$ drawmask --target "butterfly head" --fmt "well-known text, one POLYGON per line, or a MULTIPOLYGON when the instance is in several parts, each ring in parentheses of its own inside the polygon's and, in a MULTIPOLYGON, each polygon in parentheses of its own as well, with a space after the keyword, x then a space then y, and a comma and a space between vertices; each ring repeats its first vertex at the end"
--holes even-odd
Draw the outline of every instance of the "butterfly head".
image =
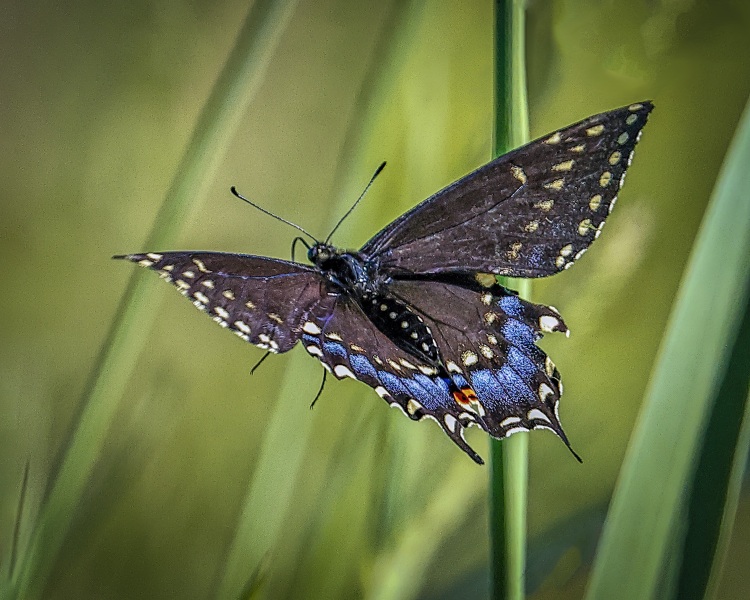
POLYGON ((320 268, 325 270, 327 264, 331 259, 340 254, 340 250, 329 244, 322 242, 317 242, 308 250, 308 260, 320 268))

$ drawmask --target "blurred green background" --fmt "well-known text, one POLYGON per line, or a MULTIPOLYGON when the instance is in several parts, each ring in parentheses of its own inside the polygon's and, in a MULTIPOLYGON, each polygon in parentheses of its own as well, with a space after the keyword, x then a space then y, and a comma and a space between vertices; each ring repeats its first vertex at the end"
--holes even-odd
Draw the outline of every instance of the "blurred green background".
MULTIPOLYGON (((176 248, 142 247, 204 104, 247 12, 247 3, 235 1, 102 3, 78 0, 6 3, 0 23, 0 232, 5 292, 0 299, 0 558, 7 561, 25 464, 29 462, 29 483, 19 543, 21 554, 52 469, 80 410, 82 396, 133 267, 110 261, 111 254, 144 250, 197 249, 243 252, 288 258, 293 231, 230 197, 231 184, 257 202, 321 236, 357 195, 381 160, 389 165, 335 241, 355 248, 401 212, 490 158, 492 122, 492 3, 301 0, 282 34, 260 88, 226 149, 208 193, 185 212, 176 248)), ((87 488, 44 594, 48 598, 210 598, 223 569, 249 486, 260 496, 251 543, 260 558, 247 573, 259 598, 485 598, 488 592, 487 469, 472 464, 436 427, 411 423, 358 382, 330 382, 313 412, 306 409, 317 391, 321 369, 300 350, 267 360, 251 379, 249 369, 263 353, 223 331, 162 284, 155 320, 87 488), (270 428, 277 447, 262 444, 270 428)), ((607 232, 574 270, 533 285, 534 299, 557 306, 573 333, 569 340, 552 336, 542 342, 563 374, 566 390, 560 417, 584 464, 579 466, 552 434, 531 434, 529 589, 534 599, 580 598, 611 492, 684 265, 729 141, 750 91, 750 4, 745 1, 530 2, 527 32, 531 129, 533 138, 592 114, 647 98, 656 104, 607 232)), ((750 597, 750 496, 743 494, 719 597, 730 599, 750 597)), ((488 455, 481 432, 471 431, 470 442, 488 455)))

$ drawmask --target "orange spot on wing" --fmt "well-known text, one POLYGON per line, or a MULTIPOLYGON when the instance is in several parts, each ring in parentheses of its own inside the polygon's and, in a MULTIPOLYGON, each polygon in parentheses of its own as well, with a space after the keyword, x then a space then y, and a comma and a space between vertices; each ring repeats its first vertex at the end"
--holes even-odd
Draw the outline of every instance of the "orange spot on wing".
POLYGON ((477 396, 475 392, 472 388, 468 386, 464 386, 459 390, 454 390, 452 393, 454 400, 460 405, 467 408, 474 402, 478 402, 477 396))

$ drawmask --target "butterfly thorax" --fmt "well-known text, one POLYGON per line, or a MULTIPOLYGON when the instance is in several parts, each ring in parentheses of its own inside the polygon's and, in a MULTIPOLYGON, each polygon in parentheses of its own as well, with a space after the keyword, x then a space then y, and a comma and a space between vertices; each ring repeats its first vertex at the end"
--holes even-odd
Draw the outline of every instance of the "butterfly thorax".
POLYGON ((359 253, 345 251, 324 243, 316 243, 308 253, 308 257, 324 274, 329 281, 344 294, 355 300, 373 324, 399 347, 431 365, 440 365, 439 353, 433 336, 421 317, 408 305, 388 292, 388 279, 377 272, 377 265, 359 253))
POLYGON ((381 283, 374 270, 360 253, 345 251, 325 243, 317 243, 308 251, 308 259, 321 270, 329 281, 342 291, 361 299, 381 294, 381 283))

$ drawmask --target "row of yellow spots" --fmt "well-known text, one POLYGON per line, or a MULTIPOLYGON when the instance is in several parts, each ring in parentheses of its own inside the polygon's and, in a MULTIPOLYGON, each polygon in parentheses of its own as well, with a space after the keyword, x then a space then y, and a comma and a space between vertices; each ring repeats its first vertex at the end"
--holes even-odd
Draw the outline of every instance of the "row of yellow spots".
POLYGON ((522 247, 522 242, 513 242, 510 247, 510 250, 507 251, 507 257, 511 260, 516 260, 519 258, 519 254, 522 247))
POLYGON ((514 178, 518 179, 524 185, 527 181, 527 177, 523 169, 519 166, 513 165, 511 168, 511 172, 514 178))
MULTIPOLYGON (((565 245, 561 248, 554 264, 559 268, 563 268, 567 269, 586 252, 587 248, 585 247, 578 251, 574 257, 570 258, 574 249, 571 243, 565 245)), ((585 218, 579 223, 577 232, 581 236, 586 236, 589 232, 593 231, 596 239, 600 234, 605 221, 602 221, 598 227, 595 227, 590 218, 585 218)), ((597 209, 601 200, 600 195, 596 201, 597 209)))
POLYGON ((579 223, 578 230, 578 234, 584 236, 592 229, 596 229, 592 225, 591 219, 587 218, 579 223))
MULTIPOLYGON (((570 171, 575 164, 575 160, 570 159, 552 166, 552 170, 558 173, 564 173, 570 171)), ((560 178, 544 184, 544 187, 549 190, 553 190, 559 192, 565 185, 565 179, 560 178)), ((581 153, 584 149, 584 145, 579 146, 581 153)))
MULTIPOLYGON (((231 324, 233 332, 245 341, 250 341, 251 327, 243 321, 237 320, 231 324)), ((224 307, 214 306, 211 311, 216 315, 212 318, 223 327, 230 327, 228 320, 231 314, 224 307)), ((206 311, 211 301, 202 291, 198 290, 192 293, 193 304, 201 310, 206 311)), ((266 334, 260 334, 258 346, 273 352, 278 351, 278 344, 266 334)), ((163 255, 155 253, 148 253, 145 258, 138 261, 140 265, 150 267, 163 258, 163 255)), ((172 282, 172 274, 175 265, 167 264, 159 268, 160 277, 172 282)), ((183 295, 187 295, 192 285, 183 279, 175 279, 173 282, 183 295)), ((193 258, 192 261, 201 273, 212 273, 201 259, 193 258)), ((213 291, 216 287, 214 281, 207 279, 202 279, 199 284, 205 289, 213 291)), ((236 300, 235 294, 231 289, 222 290, 222 296, 231 301, 236 300)), ((196 273, 189 269, 182 272, 180 276, 189 280, 196 278, 196 273)), ((281 317, 275 313, 268 313, 268 318, 278 323, 283 324, 281 317)), ((246 301, 245 306, 249 309, 256 309, 255 304, 251 301, 246 301)))
POLYGON ((564 187, 565 180, 563 178, 559 178, 552 181, 543 185, 544 188, 559 191, 564 187))
MULTIPOLYGON (((381 367, 388 365, 395 371, 401 373, 404 368, 415 371, 420 370, 425 376, 433 376, 437 375, 438 371, 435 367, 423 364, 417 365, 403 358, 399 358, 397 362, 391 359, 386 359, 385 364, 377 355, 373 355, 372 360, 381 367)), ((340 334, 335 332, 329 332, 323 333, 320 327, 312 321, 308 321, 303 326, 303 331, 308 334, 318 336, 322 335, 327 339, 337 342, 344 343, 344 341, 340 334)), ((333 365, 332 372, 339 378, 346 376, 357 379, 354 373, 345 364, 333 365)), ((318 358, 329 371, 332 367, 323 361, 323 351, 315 344, 309 344, 305 348, 310 354, 318 358)), ((365 349, 358 345, 350 343, 349 347, 354 352, 365 353, 365 349)), ((279 320, 278 315, 270 314, 268 316, 274 320, 279 320)))
MULTIPOLYGON (((586 129, 587 136, 594 137, 601 135, 605 130, 604 124, 597 124, 586 129)), ((547 144, 552 145, 560 143, 563 139, 560 131, 554 133, 543 142, 547 144)), ((634 124, 638 119, 638 115, 634 114, 630 114, 626 119, 626 124, 630 126, 634 124)), ((571 148, 571 152, 582 153, 585 149, 585 145, 581 144, 571 148)), ((633 113, 643 108, 643 104, 635 104, 628 107, 628 110, 633 113)), ((621 145, 627 142, 629 135, 625 132, 617 139, 621 145)))
POLYGON ((573 250, 572 244, 567 244, 561 248, 557 257, 556 256, 555 264, 557 268, 569 268, 573 263, 572 261, 568 261, 568 257, 572 254, 573 250))
POLYGON ((549 212, 553 208, 554 204, 554 200, 550 199, 545 199, 534 204, 534 208, 537 208, 545 212, 549 212))
POLYGON ((475 279, 482 287, 489 288, 496 284, 497 282, 495 275, 488 273, 480 273, 475 273, 475 279))
POLYGON ((573 159, 566 161, 553 165, 552 170, 558 172, 566 172, 571 170, 575 163, 573 159))
MULTIPOLYGON (((156 262, 162 259, 163 255, 155 253, 149 253, 145 255, 147 258, 139 260, 138 263, 140 266, 147 267, 151 267, 156 262)), ((128 258, 132 260, 131 256, 134 256, 129 254, 128 258)))
POLYGON ((205 265, 202 260, 195 258, 191 259, 200 271, 204 273, 208 273, 212 272, 205 265))

